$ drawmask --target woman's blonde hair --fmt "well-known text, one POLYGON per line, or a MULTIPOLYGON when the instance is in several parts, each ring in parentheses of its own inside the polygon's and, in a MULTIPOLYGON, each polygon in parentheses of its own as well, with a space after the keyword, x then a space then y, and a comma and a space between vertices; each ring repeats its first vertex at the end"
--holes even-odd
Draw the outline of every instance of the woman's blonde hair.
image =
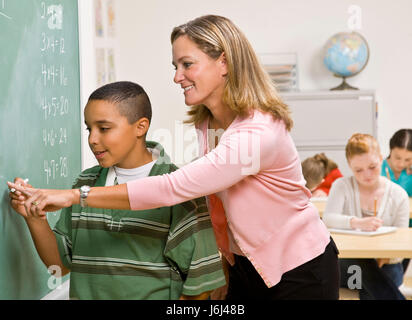
MULTIPOLYGON (((238 115, 244 116, 248 115, 251 109, 259 109, 264 112, 270 112, 277 119, 283 120, 288 130, 292 129, 293 123, 290 114, 289 108, 280 99, 272 81, 261 65, 252 47, 247 39, 241 31, 228 19, 224 17, 213 15, 207 15, 199 17, 180 26, 174 28, 171 34, 171 43, 181 36, 185 35, 192 41, 197 44, 199 48, 213 59, 218 59, 224 52, 228 69, 228 73, 223 95, 223 103, 225 104, 238 115)), ((198 124, 204 120, 210 115, 210 111, 203 105, 196 105, 191 107, 188 113, 190 117, 185 123, 198 124)))
POLYGON ((368 134, 354 133, 350 138, 347 143, 345 150, 347 162, 355 155, 360 155, 371 152, 375 152, 380 155, 380 150, 379 145, 375 138, 368 134))
POLYGON ((304 177, 306 181, 306 187, 311 190, 319 185, 325 177, 331 171, 338 167, 336 163, 327 157, 324 153, 320 153, 306 159, 302 163, 302 172, 304 177))

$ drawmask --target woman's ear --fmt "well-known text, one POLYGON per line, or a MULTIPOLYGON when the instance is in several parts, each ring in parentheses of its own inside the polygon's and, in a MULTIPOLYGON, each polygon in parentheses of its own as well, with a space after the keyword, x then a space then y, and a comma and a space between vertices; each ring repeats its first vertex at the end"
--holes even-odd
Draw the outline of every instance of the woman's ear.
POLYGON ((135 126, 136 130, 136 134, 138 138, 143 137, 147 132, 149 128, 150 124, 149 120, 147 118, 143 117, 144 118, 140 118, 137 122, 136 120, 135 126))
POLYGON ((227 66, 227 62, 226 57, 224 52, 222 52, 222 53, 218 59, 218 61, 222 69, 222 76, 226 76, 228 72, 227 66))

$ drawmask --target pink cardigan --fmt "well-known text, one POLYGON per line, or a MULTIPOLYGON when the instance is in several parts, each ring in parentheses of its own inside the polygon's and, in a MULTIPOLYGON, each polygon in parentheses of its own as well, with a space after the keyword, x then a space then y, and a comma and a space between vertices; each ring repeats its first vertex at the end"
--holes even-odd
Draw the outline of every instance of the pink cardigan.
POLYGON ((320 218, 317 210, 309 201, 311 194, 305 187, 300 161, 294 144, 282 121, 275 121, 271 115, 256 111, 250 117, 244 118, 237 117, 223 134, 216 148, 207 153, 207 136, 208 120, 198 127, 199 151, 206 155, 170 174, 145 178, 127 183, 130 205, 133 210, 140 210, 172 205, 202 196, 209 195, 209 204, 213 205, 211 212, 218 247, 233 265, 233 257, 229 251, 226 228, 230 229, 237 246, 255 267, 268 287, 272 287, 280 281, 282 274, 297 267, 322 254, 330 240, 330 234, 320 218), (223 218, 223 208, 227 218, 223 218), (219 198, 223 206, 219 207, 219 198))

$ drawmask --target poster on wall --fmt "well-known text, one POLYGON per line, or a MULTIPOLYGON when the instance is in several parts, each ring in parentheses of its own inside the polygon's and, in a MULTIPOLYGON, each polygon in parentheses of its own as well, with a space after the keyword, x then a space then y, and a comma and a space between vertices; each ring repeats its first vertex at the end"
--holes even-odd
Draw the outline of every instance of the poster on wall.
POLYGON ((114 38, 115 36, 115 17, 114 0, 108 0, 107 3, 107 32, 108 36, 114 38))
POLYGON ((103 27, 102 0, 95 0, 94 4, 95 14, 95 23, 96 37, 103 37, 104 35, 103 31, 103 27))
POLYGON ((115 49, 114 51, 116 33, 115 22, 115 0, 94 0, 95 16, 95 24, 96 32, 95 36, 96 58, 96 72, 97 86, 101 86, 110 82, 116 81, 115 58, 115 49))
POLYGON ((105 57, 105 49, 103 48, 97 48, 96 51, 96 62, 97 82, 97 86, 101 86, 107 83, 107 77, 105 57))
POLYGON ((110 82, 114 82, 116 79, 115 70, 114 53, 114 49, 110 48, 111 49, 107 49, 107 59, 108 81, 110 82))

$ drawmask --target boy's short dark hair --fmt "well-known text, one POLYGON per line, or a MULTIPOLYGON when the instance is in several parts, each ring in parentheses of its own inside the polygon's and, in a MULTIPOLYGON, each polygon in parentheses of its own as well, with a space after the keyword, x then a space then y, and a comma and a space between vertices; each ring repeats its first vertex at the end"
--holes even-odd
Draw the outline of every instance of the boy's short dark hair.
POLYGON ((143 88, 139 85, 135 83, 127 81, 120 81, 107 84, 97 89, 90 95, 89 100, 102 100, 107 101, 116 105, 121 115, 126 117, 131 125, 133 123, 144 117, 151 121, 152 113, 151 104, 148 96, 143 88))

